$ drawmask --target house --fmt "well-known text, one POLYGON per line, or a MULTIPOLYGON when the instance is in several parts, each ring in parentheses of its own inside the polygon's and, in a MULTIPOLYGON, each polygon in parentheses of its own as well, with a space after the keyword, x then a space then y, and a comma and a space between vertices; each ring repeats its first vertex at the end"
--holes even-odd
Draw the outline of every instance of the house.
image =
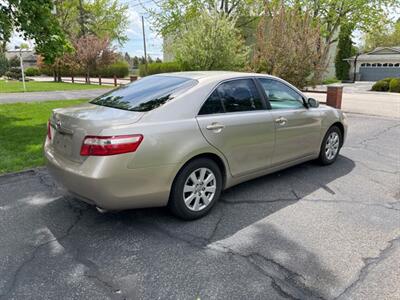
MULTIPOLYGON (((21 50, 21 53, 23 61, 24 67, 24 68, 31 67, 36 67, 37 65, 37 56, 34 51, 30 50, 21 50)), ((5 55, 8 60, 9 60, 15 57, 18 57, 19 59, 20 51, 20 50, 9 50, 5 52, 5 55)))
POLYGON ((389 77, 400 77, 400 46, 398 47, 379 47, 374 50, 373 51, 356 56, 351 57, 345 60, 349 62, 351 67, 350 70, 350 78, 354 78, 354 65, 355 67, 355 77, 357 81, 377 81, 389 77))

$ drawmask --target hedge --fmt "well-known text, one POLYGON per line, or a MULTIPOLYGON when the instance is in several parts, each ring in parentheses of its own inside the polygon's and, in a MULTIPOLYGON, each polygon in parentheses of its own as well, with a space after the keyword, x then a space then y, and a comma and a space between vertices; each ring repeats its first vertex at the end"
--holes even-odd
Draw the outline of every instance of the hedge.
POLYGON ((384 79, 377 81, 372 87, 372 91, 391 92, 400 93, 400 78, 384 78, 384 79))
POLYGON ((41 74, 38 68, 34 67, 28 67, 25 71, 25 75, 28 76, 39 76, 41 74))
POLYGON ((389 82, 385 80, 378 80, 372 87, 372 91, 380 91, 385 92, 389 91, 389 82))
POLYGON ((147 73, 146 70, 145 65, 143 64, 139 66, 139 74, 141 77, 149 75, 164 73, 175 72, 182 71, 182 69, 180 65, 176 62, 162 62, 160 63, 151 63, 147 65, 147 73))
MULTIPOLYGON (((129 64, 124 61, 118 61, 110 65, 102 68, 98 70, 94 70, 90 72, 90 76, 94 77, 101 76, 107 78, 112 78, 115 74, 119 78, 123 78, 129 75, 129 64)), ((61 76, 68 77, 73 76, 81 76, 85 78, 86 74, 85 70, 76 70, 72 71, 66 68, 60 68, 59 72, 60 72, 61 76)), ((40 73, 45 74, 49 76, 53 76, 53 69, 50 65, 43 64, 40 68, 40 73)))
POLYGON ((97 71, 93 72, 93 75, 97 76, 100 75, 103 77, 107 77, 109 78, 114 77, 114 75, 118 78, 123 78, 129 75, 129 65, 127 62, 123 61, 116 61, 118 62, 112 64, 97 71))
POLYGON ((391 79, 389 86, 389 91, 392 92, 396 93, 400 93, 400 78, 395 78, 391 79))

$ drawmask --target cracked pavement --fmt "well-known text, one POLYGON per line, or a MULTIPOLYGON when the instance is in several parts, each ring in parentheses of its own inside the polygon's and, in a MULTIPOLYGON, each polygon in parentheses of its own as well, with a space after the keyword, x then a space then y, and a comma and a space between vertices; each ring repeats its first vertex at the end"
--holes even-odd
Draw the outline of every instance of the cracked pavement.
POLYGON ((206 218, 190 222, 181 221, 171 216, 165 208, 137 210, 115 213, 100 214, 93 208, 76 200, 53 181, 44 168, 0 177, 0 299, 258 299, 400 299, 400 120, 395 119, 349 114, 349 136, 335 165, 322 167, 310 162, 239 185, 224 192, 221 199, 206 218))

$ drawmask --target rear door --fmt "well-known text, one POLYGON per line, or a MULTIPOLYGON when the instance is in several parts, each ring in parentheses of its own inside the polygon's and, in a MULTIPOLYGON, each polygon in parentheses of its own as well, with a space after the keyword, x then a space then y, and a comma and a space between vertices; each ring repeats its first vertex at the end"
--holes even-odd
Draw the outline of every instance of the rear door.
POLYGON ((273 119, 271 114, 266 108, 265 102, 256 85, 254 79, 250 78, 242 78, 222 82, 212 93, 206 101, 201 109, 197 118, 198 123, 203 134, 207 141, 223 153, 228 161, 231 172, 233 176, 238 176, 253 172, 267 167, 271 164, 271 160, 274 144, 274 133, 275 129, 273 119))
POLYGON ((265 93, 271 108, 271 113, 274 121, 275 131, 275 147, 272 164, 277 165, 292 161, 315 153, 319 148, 321 129, 321 115, 318 109, 314 108, 308 108, 305 106, 303 96, 288 85, 280 81, 269 78, 258 78, 259 81, 265 93))

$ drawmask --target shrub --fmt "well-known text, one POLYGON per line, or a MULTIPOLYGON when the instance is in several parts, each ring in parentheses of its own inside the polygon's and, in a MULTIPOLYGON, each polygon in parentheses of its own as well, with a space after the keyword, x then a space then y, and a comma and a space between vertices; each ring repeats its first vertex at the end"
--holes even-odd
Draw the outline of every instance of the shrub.
POLYGON ((7 72, 9 68, 9 64, 7 58, 6 59, 5 54, 0 52, 0 76, 2 76, 7 72))
MULTIPOLYGON (((239 29, 236 23, 236 19, 230 17, 226 14, 221 14, 214 10, 211 12, 203 12, 192 21, 181 25, 170 47, 176 61, 186 70, 241 70, 245 66, 249 52, 249 48, 247 47, 239 29)), ((243 1, 234 1, 238 3, 243 1)))
POLYGON ((40 72, 38 68, 36 67, 28 67, 25 71, 25 75, 28 76, 39 76, 40 74, 40 72))
POLYGON ((18 80, 22 78, 22 73, 20 68, 15 67, 11 67, 5 74, 5 76, 9 78, 9 79, 13 79, 18 80))
POLYGON ((388 83, 389 85, 390 83, 390 81, 394 78, 390 77, 389 78, 385 78, 380 81, 384 81, 388 83))
POLYGON ((389 86, 389 91, 392 92, 396 93, 400 93, 400 78, 395 78, 391 79, 389 86))
POLYGON ((173 72, 177 72, 182 70, 181 66, 176 62, 163 62, 159 63, 151 63, 147 65, 147 74, 146 72, 144 63, 139 66, 139 75, 143 77, 143 76, 156 74, 173 72))
POLYGON ((389 91, 389 82, 385 80, 378 80, 372 87, 372 91, 380 91, 384 92, 389 91))
POLYGON ((13 57, 9 59, 9 66, 12 67, 20 67, 20 60, 18 56, 13 56, 13 57))
POLYGON ((266 10, 271 11, 260 18, 256 34, 256 40, 253 54, 252 67, 253 71, 274 75, 282 78, 299 88, 319 83, 327 65, 327 56, 329 44, 324 41, 322 31, 323 33, 322 24, 308 12, 298 9, 295 4, 294 7, 283 5, 268 5, 269 1, 265 1, 266 10))
POLYGON ((97 71, 93 72, 93 75, 100 75, 103 77, 114 77, 114 75, 119 78, 123 78, 129 75, 129 64, 125 61, 118 61, 108 66, 104 67, 97 71))

